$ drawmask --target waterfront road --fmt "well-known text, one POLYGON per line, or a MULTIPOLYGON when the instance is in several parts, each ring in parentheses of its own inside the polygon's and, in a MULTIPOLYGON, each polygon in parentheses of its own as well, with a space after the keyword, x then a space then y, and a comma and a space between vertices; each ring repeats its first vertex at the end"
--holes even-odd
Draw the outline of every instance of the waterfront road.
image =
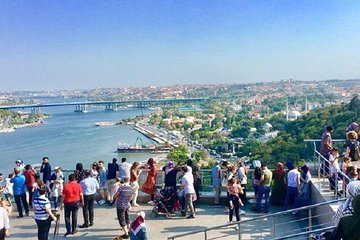
MULTIPOLYGON (((146 222, 148 229, 150 240, 165 240, 170 236, 194 230, 203 229, 207 227, 225 224, 228 220, 228 213, 224 213, 224 206, 218 206, 208 205, 202 204, 197 207, 197 214, 195 219, 186 219, 178 213, 168 220, 163 214, 155 218, 150 217, 150 213, 152 209, 152 205, 142 204, 141 207, 131 208, 131 220, 138 210, 144 210, 146 213, 146 222)), ((116 211, 115 207, 110 207, 106 205, 96 205, 95 210, 95 221, 94 226, 86 229, 78 229, 77 235, 70 235, 66 238, 73 239, 112 239, 116 236, 122 235, 123 233, 116 218, 116 211)), ((26 217, 19 219, 16 218, 17 213, 15 210, 10 217, 11 224, 10 235, 10 239, 37 239, 37 227, 32 217, 26 217)), ((208 239, 238 239, 237 232, 234 227, 228 227, 208 233, 208 239)), ((241 239, 266 239, 269 233, 265 231, 256 231, 256 223, 253 227, 252 234, 246 235, 241 239)), ((252 206, 248 205, 244 207, 246 214, 241 216, 243 220, 259 215, 248 210, 252 206)), ((62 212, 59 239, 64 239, 65 230, 63 214, 62 212)), ((204 239, 204 234, 198 234, 191 237, 184 237, 179 239, 204 239)), ((79 209, 78 220, 78 225, 83 224, 82 211, 83 210, 79 209)), ((52 239, 54 223, 52 226, 50 239, 52 239)), ((283 219, 287 221, 291 219, 283 219)), ((288 216, 290 218, 294 216, 288 216)))

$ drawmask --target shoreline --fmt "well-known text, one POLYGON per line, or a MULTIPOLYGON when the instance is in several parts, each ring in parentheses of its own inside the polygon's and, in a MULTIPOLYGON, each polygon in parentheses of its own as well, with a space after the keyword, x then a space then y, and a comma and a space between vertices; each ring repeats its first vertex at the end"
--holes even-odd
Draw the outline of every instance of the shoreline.
POLYGON ((29 127, 38 127, 44 124, 44 123, 43 119, 39 119, 38 121, 31 123, 27 123, 17 124, 11 127, 0 128, 0 134, 3 133, 10 133, 15 132, 16 129, 24 128, 29 127))

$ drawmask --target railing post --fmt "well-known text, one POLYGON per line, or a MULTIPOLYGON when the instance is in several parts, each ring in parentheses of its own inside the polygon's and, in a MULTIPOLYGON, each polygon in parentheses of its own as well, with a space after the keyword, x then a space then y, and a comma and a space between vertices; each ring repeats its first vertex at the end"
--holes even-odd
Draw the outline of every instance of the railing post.
POLYGON ((241 240, 242 239, 241 234, 241 232, 240 223, 237 224, 238 228, 238 240, 241 240))
POLYGON ((277 217, 273 216, 273 236, 275 239, 276 235, 276 218, 277 217))
POLYGON ((334 178, 335 186, 334 185, 335 188, 335 195, 337 200, 338 198, 338 172, 336 172, 335 175, 335 180, 334 178))
POLYGON ((205 235, 205 240, 207 240, 207 231, 205 229, 204 233, 205 235))
POLYGON ((311 231, 312 229, 312 212, 310 207, 308 210, 308 231, 311 231))

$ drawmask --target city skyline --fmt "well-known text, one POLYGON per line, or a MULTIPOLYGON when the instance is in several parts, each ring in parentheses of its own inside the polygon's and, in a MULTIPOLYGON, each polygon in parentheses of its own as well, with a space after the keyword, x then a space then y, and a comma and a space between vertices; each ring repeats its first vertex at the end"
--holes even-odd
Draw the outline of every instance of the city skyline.
POLYGON ((357 15, 360 9, 360 2, 332 1, 202 1, 105 1, 82 1, 0 1, 0 50, 2 54, 0 61, 0 80, 3 91, 20 90, 83 89, 99 88, 159 86, 181 84, 207 84, 226 83, 239 84, 243 83, 277 81, 283 79, 315 80, 360 78, 357 63, 360 59, 357 43, 360 39, 360 21, 357 15))

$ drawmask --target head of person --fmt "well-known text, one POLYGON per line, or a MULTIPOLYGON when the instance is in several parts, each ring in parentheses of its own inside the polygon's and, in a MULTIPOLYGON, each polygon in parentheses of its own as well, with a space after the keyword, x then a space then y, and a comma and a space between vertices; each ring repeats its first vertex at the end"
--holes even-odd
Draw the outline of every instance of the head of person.
POLYGON ((188 166, 192 166, 193 165, 193 161, 189 158, 186 162, 187 167, 188 166))
POLYGON ((103 160, 99 160, 98 162, 98 166, 101 168, 105 167, 104 166, 104 161, 103 160))
POLYGON ((263 170, 267 168, 267 164, 266 163, 262 163, 261 166, 262 171, 263 170))
POLYGON ((188 167, 186 166, 182 166, 181 168, 182 172, 187 173, 188 171, 188 167))
POLYGON ((21 173, 21 169, 17 167, 15 168, 14 169, 14 173, 15 175, 19 175, 21 173))
POLYGON ((121 161, 122 163, 126 162, 127 159, 126 158, 122 158, 121 161))
POLYGON ((327 132, 331 133, 332 131, 333 133, 333 129, 334 130, 332 126, 326 126, 326 128, 325 128, 327 132))
POLYGON ((349 157, 344 157, 343 161, 345 162, 343 163, 350 163, 351 162, 351 158, 349 157))
POLYGON ((218 166, 220 163, 220 161, 215 161, 214 164, 216 166, 218 166))
POLYGON ((167 164, 167 168, 171 169, 174 168, 175 165, 174 164, 172 161, 169 161, 167 164))
POLYGON ((0 173, 0 181, 4 180, 3 179, 3 175, 4 174, 0 173))
POLYGON ((346 129, 346 132, 353 131, 354 131, 358 132, 359 130, 359 125, 355 122, 351 123, 346 129))
POLYGON ((137 168, 140 164, 140 163, 136 161, 134 162, 133 163, 131 167, 132 170, 133 168, 133 170, 137 168))
POLYGON ((49 162, 49 158, 47 157, 43 157, 42 159, 43 163, 48 163, 49 162))
POLYGON ((233 173, 237 172, 236 171, 236 169, 235 165, 231 164, 228 168, 229 171, 233 173))
POLYGON ((98 167, 98 163, 96 162, 95 161, 92 165, 92 169, 97 169, 98 167))
POLYGON ((17 159, 15 162, 16 165, 19 166, 23 165, 23 160, 21 159, 17 159))
POLYGON ((126 177, 125 177, 122 179, 123 183, 129 183, 130 182, 130 178, 126 177))
POLYGON ((91 175, 91 171, 87 169, 86 169, 84 173, 85 175, 85 177, 90 177, 91 175))
POLYGON ((289 161, 286 162, 286 167, 290 170, 294 169, 295 167, 294 163, 293 162, 289 160, 289 161))
POLYGON ((25 170, 30 170, 31 169, 31 165, 29 164, 28 163, 25 167, 25 170))
POLYGON ((83 170, 83 166, 82 163, 77 163, 76 166, 76 170, 81 171, 83 170))
POLYGON ((54 168, 54 171, 57 173, 61 172, 61 167, 57 166, 54 168))
POLYGON ((75 175, 76 174, 70 174, 68 178, 69 182, 75 181, 76 180, 75 175))
POLYGON ((112 161, 113 165, 115 163, 117 163, 117 158, 113 158, 112 161))
POLYGON ((356 141, 358 139, 358 135, 357 132, 353 131, 349 131, 347 134, 347 138, 351 141, 356 141))
POLYGON ((46 191, 46 190, 45 186, 40 186, 42 187, 38 188, 39 195, 45 195, 46 191))
POLYGON ((147 164, 151 167, 153 167, 155 163, 154 159, 153 158, 149 158, 147 162, 147 164))
POLYGON ((331 151, 331 154, 336 157, 340 156, 339 155, 339 149, 335 148, 334 147, 331 151))
POLYGON ((303 173, 306 173, 310 170, 308 166, 306 164, 302 166, 301 169, 303 173))
POLYGON ((275 170, 275 172, 278 176, 282 176, 284 173, 285 175, 284 164, 280 162, 277 162, 275 170))
POLYGON ((236 177, 233 177, 228 180, 228 185, 232 185, 236 183, 237 181, 236 177))

